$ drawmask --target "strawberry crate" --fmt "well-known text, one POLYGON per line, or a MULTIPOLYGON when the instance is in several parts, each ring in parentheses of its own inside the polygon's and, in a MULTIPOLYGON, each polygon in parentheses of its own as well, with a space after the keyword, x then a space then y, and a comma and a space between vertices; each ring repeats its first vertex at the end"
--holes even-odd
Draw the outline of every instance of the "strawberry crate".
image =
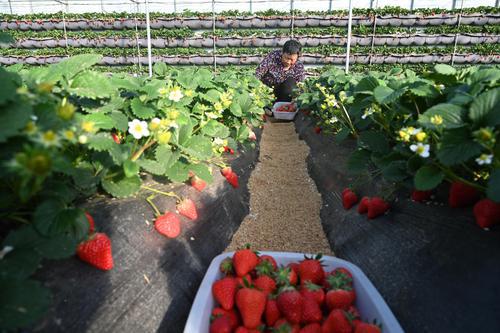
MULTIPOLYGON (((404 332, 396 318, 379 293, 370 281, 361 270, 355 265, 347 261, 337 258, 329 256, 323 256, 322 259, 325 271, 330 271, 339 267, 343 267, 349 270, 353 276, 353 285, 356 292, 356 299, 355 304, 361 314, 362 319, 367 322, 371 322, 375 319, 377 322, 382 324, 382 329, 383 333, 402 333, 404 332)), ((208 333, 211 312, 215 305, 215 301, 212 295, 212 284, 219 279, 222 278, 222 274, 219 270, 220 263, 227 257, 232 257, 235 252, 228 252, 215 257, 212 261, 197 293, 184 329, 184 333, 208 333)), ((286 265, 293 262, 301 261, 304 257, 302 253, 282 252, 271 252, 261 251, 260 255, 269 255, 275 258, 278 265, 286 265)))
POLYGON ((298 111, 296 106, 294 103, 288 102, 277 102, 273 105, 272 112, 273 110, 273 115, 275 119, 288 120, 293 120, 296 115, 298 111), (285 105, 291 105, 295 107, 296 111, 294 112, 283 112, 277 111, 278 108, 285 105))

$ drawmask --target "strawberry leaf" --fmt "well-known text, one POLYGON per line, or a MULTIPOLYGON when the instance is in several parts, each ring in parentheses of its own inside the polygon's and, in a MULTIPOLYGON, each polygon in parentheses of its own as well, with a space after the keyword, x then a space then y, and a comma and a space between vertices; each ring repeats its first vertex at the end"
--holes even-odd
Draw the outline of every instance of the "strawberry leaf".
POLYGON ((0 280, 7 279, 15 279, 22 280, 26 279, 34 273, 38 267, 42 258, 34 249, 22 248, 16 248, 7 254, 0 262, 0 280))
POLYGON ((88 143, 89 148, 90 148, 97 151, 104 151, 112 149, 116 144, 112 138, 109 134, 110 133, 103 132, 93 135, 89 136, 88 143))
POLYGON ((437 152, 437 156, 440 162, 447 166, 456 165, 460 163, 465 162, 471 158, 480 154, 482 150, 482 146, 478 143, 472 140, 472 137, 469 129, 465 127, 446 131, 441 138, 441 144, 439 149, 437 152))
POLYGON ((156 113, 154 109, 148 105, 143 103, 140 99, 136 97, 131 102, 131 109, 134 115, 141 119, 149 119, 154 117, 156 113))
POLYGON ((358 145, 365 148, 365 147, 375 152, 384 153, 388 153, 390 150, 388 142, 388 138, 381 132, 375 131, 365 131, 360 134, 358 141, 358 145))
POLYGON ((498 203, 500 203, 500 170, 496 169, 490 176, 489 180, 488 181, 488 187, 486 193, 489 199, 490 199, 498 203))
POLYGON ((118 198, 122 198, 130 196, 134 194, 139 191, 141 185, 141 181, 140 176, 136 175, 132 177, 124 177, 109 179, 103 179, 101 183, 103 187, 107 192, 113 196, 118 198))
POLYGON ((452 104, 442 103, 434 106, 430 108, 424 113, 419 116, 418 122, 423 126, 427 128, 435 129, 436 125, 432 123, 431 118, 435 116, 441 116, 443 120, 442 124, 437 126, 448 129, 463 127, 464 124, 462 118, 462 112, 463 110, 460 106, 452 104))
POLYGON ((360 174, 366 170, 370 162, 371 158, 371 152, 367 150, 363 149, 359 149, 350 154, 347 163, 347 168, 349 173, 355 175, 360 174))
POLYGON ((179 160, 174 163, 171 167, 167 168, 165 175, 172 181, 175 182, 182 182, 186 181, 189 177, 189 169, 192 167, 184 161, 183 160, 179 160))
POLYGON ((141 159, 137 161, 137 162, 141 168, 150 173, 156 175, 164 175, 166 170, 166 167, 159 162, 155 160, 145 159, 141 159))
POLYGON ((48 231, 50 235, 66 234, 72 237, 76 241, 80 241, 84 239, 88 233, 89 229, 88 221, 84 213, 81 209, 73 208, 68 208, 59 212, 50 226, 48 231))
POLYGON ((469 116, 471 120, 477 124, 483 124, 485 123, 490 126, 495 126, 500 124, 500 116, 498 110, 500 110, 500 87, 485 92, 475 98, 470 107, 469 116))
POLYGON ((451 76, 456 74, 457 72, 455 68, 449 65, 443 64, 437 64, 434 66, 434 70, 438 73, 442 75, 444 75, 451 76))
POLYGON ((83 72, 74 78, 68 91, 69 92, 77 96, 87 98, 94 99, 111 97, 112 95, 116 93, 116 88, 110 83, 108 78, 104 74, 95 72, 83 72))
POLYGON ((212 175, 209 168, 206 165, 202 164, 194 164, 190 166, 190 170, 203 180, 209 183, 212 183, 213 179, 212 175))
POLYGON ((75 254, 76 248, 79 242, 73 237, 67 234, 60 234, 47 238, 42 238, 41 242, 37 245, 36 249, 44 258, 51 259, 61 259, 69 257, 75 254))
POLYGON ((414 181, 415 187, 417 190, 424 191, 433 189, 439 185, 443 181, 444 177, 444 173, 438 168, 432 165, 425 165, 418 170, 415 176, 414 181))
POLYGON ((82 120, 93 122, 96 129, 111 129, 115 127, 115 123, 111 117, 102 113, 92 113, 94 114, 85 115, 82 120))

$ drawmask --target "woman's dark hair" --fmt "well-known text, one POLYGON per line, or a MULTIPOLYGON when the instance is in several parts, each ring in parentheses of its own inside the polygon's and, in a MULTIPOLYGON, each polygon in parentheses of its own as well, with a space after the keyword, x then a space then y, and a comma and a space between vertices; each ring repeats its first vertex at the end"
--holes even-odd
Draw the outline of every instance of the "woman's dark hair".
POLYGON ((294 40, 289 40, 284 44, 283 49, 283 53, 292 54, 300 54, 301 49, 301 45, 298 41, 294 40))

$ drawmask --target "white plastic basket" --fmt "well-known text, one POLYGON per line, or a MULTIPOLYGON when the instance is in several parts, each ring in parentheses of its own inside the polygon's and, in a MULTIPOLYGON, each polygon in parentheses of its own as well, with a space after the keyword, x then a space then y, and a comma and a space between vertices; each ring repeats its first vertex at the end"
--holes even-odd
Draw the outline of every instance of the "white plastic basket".
MULTIPOLYGON (((325 271, 330 271, 338 267, 343 267, 348 269, 353 275, 353 282, 356 293, 356 300, 355 304, 361 315, 362 321, 371 322, 375 319, 382 324, 383 333, 404 333, 399 323, 388 306, 373 285, 361 270, 355 265, 347 261, 337 258, 329 256, 324 256, 322 258, 325 271)), ((218 279, 222 278, 222 274, 219 270, 220 263, 227 257, 232 257, 235 252, 231 252, 221 254, 213 259, 203 280, 197 293, 184 329, 184 333, 208 333, 211 312, 215 304, 212 294, 211 288, 213 283, 218 279)), ((266 252, 264 251, 259 254, 273 256, 279 265, 287 265, 288 263, 301 261, 304 257, 302 253, 282 252, 266 252)))
POLYGON ((282 112, 276 111, 277 108, 283 105, 294 104, 290 102, 277 102, 273 105, 272 112, 273 110, 273 115, 275 119, 288 120, 293 120, 298 111, 297 109, 295 112, 282 112))

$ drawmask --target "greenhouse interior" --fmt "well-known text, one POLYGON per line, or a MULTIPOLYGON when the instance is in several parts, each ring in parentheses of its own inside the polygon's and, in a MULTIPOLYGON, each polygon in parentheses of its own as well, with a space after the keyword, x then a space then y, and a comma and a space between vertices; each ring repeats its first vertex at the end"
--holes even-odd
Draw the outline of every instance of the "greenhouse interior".
POLYGON ((251 333, 395 333, 500 332, 500 0, 86 0, 0 0, 0 332, 251 333))

